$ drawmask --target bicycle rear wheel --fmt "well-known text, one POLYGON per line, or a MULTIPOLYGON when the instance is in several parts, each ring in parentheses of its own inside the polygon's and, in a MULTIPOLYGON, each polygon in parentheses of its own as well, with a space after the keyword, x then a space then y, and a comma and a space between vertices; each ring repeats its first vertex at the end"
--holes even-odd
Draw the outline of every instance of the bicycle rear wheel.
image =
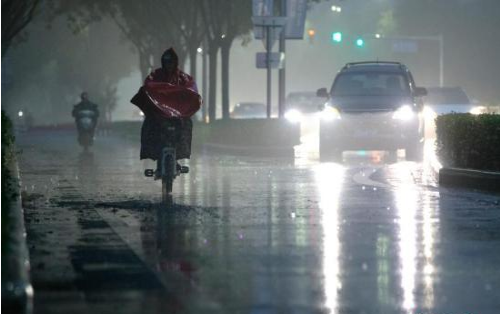
POLYGON ((175 165, 174 164, 175 162, 170 155, 165 158, 165 170, 166 170, 162 177, 162 197, 163 201, 164 201, 168 200, 172 192, 173 186, 174 174, 171 169, 174 169, 175 165))

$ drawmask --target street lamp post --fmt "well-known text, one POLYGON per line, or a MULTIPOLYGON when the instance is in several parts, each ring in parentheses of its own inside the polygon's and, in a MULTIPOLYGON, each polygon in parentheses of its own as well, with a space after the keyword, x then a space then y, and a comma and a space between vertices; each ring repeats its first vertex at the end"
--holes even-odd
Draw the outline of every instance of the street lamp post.
POLYGON ((379 35, 381 34, 375 34, 375 38, 378 40, 399 40, 430 41, 434 41, 438 43, 439 47, 439 83, 442 88, 444 85, 444 39, 442 34, 435 36, 388 36, 390 37, 379 35))

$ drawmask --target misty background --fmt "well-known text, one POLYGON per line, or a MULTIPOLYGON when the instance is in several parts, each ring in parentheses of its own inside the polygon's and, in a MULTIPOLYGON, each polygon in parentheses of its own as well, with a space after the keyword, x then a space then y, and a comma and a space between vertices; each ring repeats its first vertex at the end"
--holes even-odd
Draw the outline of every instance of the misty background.
MULTIPOLYGON (((12 115, 19 110, 29 111, 38 125, 71 122, 71 107, 78 102, 81 91, 89 91, 90 100, 100 105, 105 120, 125 120, 140 119, 138 109, 128 102, 141 85, 146 74, 159 65, 159 57, 162 51, 172 46, 178 51, 185 71, 194 76, 201 91, 203 85, 202 70, 202 53, 210 54, 207 58, 210 64, 205 104, 216 118, 223 118, 235 103, 242 101, 266 102, 266 71, 255 67, 255 53, 265 51, 262 41, 253 39, 251 20, 251 0, 175 1, 148 0, 144 1, 118 0, 105 2, 93 0, 52 1, 40 1, 30 22, 6 47, 2 33, 2 108, 12 115)), ((436 41, 415 41, 408 52, 394 50, 394 41, 374 38, 376 33, 385 36, 444 36, 444 86, 462 86, 470 97, 485 105, 500 105, 500 0, 346 0, 341 1, 309 1, 304 40, 288 40, 286 57, 287 77, 287 93, 298 91, 313 91, 322 87, 330 87, 335 74, 347 62, 367 60, 401 61, 408 65, 419 86, 439 86, 439 47, 436 41), (342 31, 344 41, 337 43, 332 42, 332 32, 342 31), (358 47, 354 43, 357 38, 364 38, 364 47, 358 47), (342 6, 342 12, 332 12, 331 5, 342 6), (310 29, 316 31, 314 36, 307 35, 310 29)), ((277 71, 273 71, 273 106, 277 108, 277 71)), ((6 11, 2 9, 2 21, 6 11)))

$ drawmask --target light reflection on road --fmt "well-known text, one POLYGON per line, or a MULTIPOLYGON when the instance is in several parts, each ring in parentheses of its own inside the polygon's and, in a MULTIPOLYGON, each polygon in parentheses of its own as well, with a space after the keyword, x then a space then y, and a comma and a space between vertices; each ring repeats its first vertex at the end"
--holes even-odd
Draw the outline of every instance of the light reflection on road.
POLYGON ((345 169, 341 165, 335 164, 321 164, 314 169, 317 186, 319 193, 320 203, 319 203, 322 214, 322 219, 324 236, 323 241, 323 268, 324 280, 325 302, 325 307, 332 312, 336 312, 338 301, 338 292, 342 287, 339 274, 340 267, 339 262, 340 245, 339 236, 339 200, 344 178, 345 169))
POLYGON ((416 221, 418 201, 418 191, 413 183, 413 179, 405 164, 398 164, 396 170, 396 175, 401 181, 394 192, 395 199, 398 212, 399 239, 399 250, 401 285, 403 292, 403 308, 410 314, 415 306, 415 286, 417 247, 417 223, 416 221))

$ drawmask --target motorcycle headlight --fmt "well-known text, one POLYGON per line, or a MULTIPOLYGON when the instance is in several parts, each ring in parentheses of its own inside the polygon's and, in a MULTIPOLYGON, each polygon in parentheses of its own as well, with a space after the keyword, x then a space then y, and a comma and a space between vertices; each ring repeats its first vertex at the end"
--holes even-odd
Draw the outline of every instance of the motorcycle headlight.
POLYGON ((395 111, 393 115, 393 119, 401 120, 403 121, 407 121, 413 119, 416 115, 416 113, 415 113, 410 105, 403 105, 395 111))
POLYGON ((302 113, 299 111, 295 109, 291 109, 285 113, 285 118, 289 121, 293 123, 296 123, 301 121, 303 117, 302 113))
POLYGON ((337 108, 330 106, 326 106, 321 113, 321 119, 325 121, 331 121, 341 119, 341 116, 339 111, 337 108))

